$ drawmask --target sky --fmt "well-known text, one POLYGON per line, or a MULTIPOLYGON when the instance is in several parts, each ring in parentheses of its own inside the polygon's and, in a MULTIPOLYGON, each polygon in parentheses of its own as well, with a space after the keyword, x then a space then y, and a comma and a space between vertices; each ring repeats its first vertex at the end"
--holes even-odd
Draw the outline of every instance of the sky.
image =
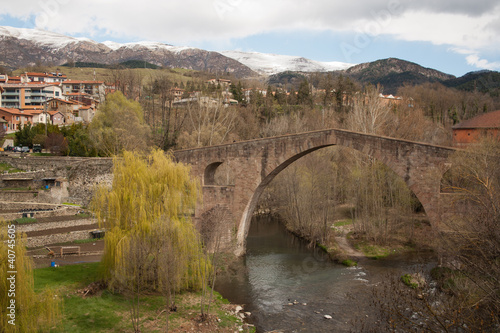
POLYGON ((185 0, 181 1, 133 0, 87 0, 83 1, 59 0, 1 0, 0 26, 11 26, 21 28, 36 28, 78 37, 86 37, 101 42, 109 40, 119 42, 156 41, 178 46, 191 46, 213 51, 236 50, 299 56, 319 61, 336 61, 355 64, 392 57, 407 60, 457 76, 483 69, 500 70, 500 0, 257 0, 185 0))

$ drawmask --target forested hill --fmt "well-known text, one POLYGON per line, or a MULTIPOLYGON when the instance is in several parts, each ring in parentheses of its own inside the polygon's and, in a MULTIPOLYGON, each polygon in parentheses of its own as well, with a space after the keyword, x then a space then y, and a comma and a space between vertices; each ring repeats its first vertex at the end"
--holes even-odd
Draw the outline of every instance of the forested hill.
POLYGON ((379 84, 383 86, 383 92, 386 94, 396 94, 398 88, 407 85, 416 85, 428 82, 441 82, 456 78, 453 76, 430 68, 426 68, 414 63, 399 59, 393 58, 389 58, 367 63, 359 64, 339 73, 349 77, 364 85, 369 84, 375 85, 379 84))
POLYGON ((456 88, 461 90, 470 91, 478 91, 484 93, 488 93, 491 95, 500 96, 500 73, 495 71, 478 71, 468 73, 461 77, 445 81, 444 84, 448 87, 456 88))
POLYGON ((380 84, 383 88, 384 94, 396 94, 398 89, 406 85, 417 85, 432 82, 439 82, 448 87, 466 91, 477 91, 483 93, 488 93, 493 96, 498 96, 500 92, 500 73, 495 71, 480 71, 468 73, 461 77, 456 77, 430 68, 426 68, 414 63, 393 58, 374 61, 354 66, 346 70, 338 72, 364 85, 369 84, 375 85, 380 84))
MULTIPOLYGON (((439 82, 447 87, 454 88, 465 91, 477 91, 483 93, 489 93, 492 97, 500 96, 500 73, 495 71, 481 71, 468 73, 461 77, 456 77, 430 68, 426 68, 415 63, 395 58, 389 58, 352 66, 345 70, 340 70, 328 72, 335 77, 342 76, 347 77, 363 86, 368 85, 381 85, 383 89, 383 94, 397 94, 399 88, 406 86, 414 86, 429 83, 439 82)), ((317 73, 313 74, 304 72, 299 72, 288 71, 269 76, 268 83, 271 85, 292 86, 295 90, 305 78, 310 78, 313 85, 317 82, 321 81, 314 78, 310 75, 326 75, 326 73, 317 73)))

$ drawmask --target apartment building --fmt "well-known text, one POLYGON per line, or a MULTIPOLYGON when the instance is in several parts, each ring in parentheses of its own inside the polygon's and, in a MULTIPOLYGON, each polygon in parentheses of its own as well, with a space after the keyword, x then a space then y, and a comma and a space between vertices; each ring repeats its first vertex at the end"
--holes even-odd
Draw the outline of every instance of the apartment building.
POLYGON ((62 83, 62 90, 64 95, 77 94, 77 93, 90 95, 93 99, 99 102, 103 102, 105 98, 105 85, 103 81, 94 81, 72 80, 67 80, 62 83))
POLYGON ((27 83, 5 83, 0 85, 4 91, 1 95, 1 103, 3 107, 21 109, 31 106, 38 106, 42 107, 48 98, 57 98, 62 96, 62 90, 58 83, 47 84, 43 84, 36 82, 29 82, 27 83))

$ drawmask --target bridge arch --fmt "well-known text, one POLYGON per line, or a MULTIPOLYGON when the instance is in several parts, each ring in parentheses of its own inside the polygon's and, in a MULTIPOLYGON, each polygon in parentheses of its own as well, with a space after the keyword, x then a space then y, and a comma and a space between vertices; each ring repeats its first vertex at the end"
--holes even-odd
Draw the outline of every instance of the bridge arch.
MULTIPOLYGON (((296 161, 305 156, 321 149, 328 147, 339 146, 333 143, 326 145, 322 145, 305 150, 291 157, 275 167, 272 171, 270 171, 253 192, 241 218, 238 228, 237 239, 237 244, 236 255, 244 255, 246 248, 246 240, 254 212, 260 198, 265 189, 278 174, 296 161)), ((422 193, 417 186, 410 187, 409 176, 404 169, 400 167, 382 155, 378 151, 373 151, 374 155, 367 155, 376 159, 387 166, 406 182, 405 183, 416 196, 420 200, 419 194, 422 193), (418 193, 414 193, 416 189, 418 193)), ((422 204, 424 211, 427 211, 428 202, 422 204)), ((360 152, 365 153, 362 149, 356 149, 356 147, 349 147, 360 152)))
POLYGON ((178 160, 192 165, 192 174, 202 179, 203 189, 203 206, 196 215, 201 216, 204 208, 209 209, 223 200, 235 218, 236 240, 236 254, 241 255, 245 253, 246 239, 252 214, 264 189, 275 176, 296 160, 317 150, 335 145, 351 148, 373 157, 386 165, 402 178, 422 204, 431 223, 435 224, 439 222, 441 213, 440 200, 440 186, 442 175, 449 168, 447 157, 456 150, 452 148, 444 147, 380 136, 335 129, 331 129, 235 143, 173 152, 178 160), (227 162, 234 172, 235 181, 231 188, 215 187, 208 184, 223 161, 227 162))

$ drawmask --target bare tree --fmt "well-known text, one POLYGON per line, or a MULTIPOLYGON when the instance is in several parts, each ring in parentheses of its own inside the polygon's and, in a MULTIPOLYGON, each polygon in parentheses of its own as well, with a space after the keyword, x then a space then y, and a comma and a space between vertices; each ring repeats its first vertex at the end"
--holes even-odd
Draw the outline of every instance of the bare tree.
POLYGON ((226 107, 218 100, 214 100, 208 97, 202 97, 197 101, 192 102, 186 106, 188 129, 182 133, 178 140, 181 147, 198 147, 207 146, 224 143, 228 138, 229 134, 234 128, 238 113, 231 107, 226 107))
POLYGON ((220 258, 222 239, 229 229, 229 225, 231 221, 227 207, 217 206, 205 213, 202 219, 202 237, 204 246, 205 254, 204 266, 203 271, 204 271, 205 283, 203 284, 200 304, 201 310, 201 319, 206 320, 209 318, 211 305, 213 300, 213 293, 217 276, 217 272, 221 264, 220 258))

